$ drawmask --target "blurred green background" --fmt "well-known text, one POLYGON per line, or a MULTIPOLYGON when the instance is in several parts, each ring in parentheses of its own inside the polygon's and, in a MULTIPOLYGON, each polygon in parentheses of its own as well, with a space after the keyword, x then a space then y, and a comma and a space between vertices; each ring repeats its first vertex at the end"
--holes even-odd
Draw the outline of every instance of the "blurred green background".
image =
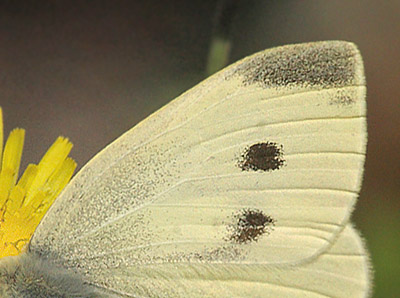
MULTIPOLYGON (((47 1, 38 0, 12 1, 0 1, 0 104, 4 110, 6 132, 17 126, 27 128, 27 135, 23 163, 36 162, 58 135, 68 136, 75 145, 72 155, 81 166, 107 144, 160 107, 204 78, 210 42, 215 34, 215 16, 219 1, 154 1, 79 1, 75 0, 47 1)), ((300 42, 337 39, 352 41, 358 45, 364 59, 368 86, 368 103, 369 139, 363 188, 353 218, 365 239, 371 254, 374 271, 374 297, 400 297, 400 199, 400 1, 345 0, 335 1, 249 1, 236 1, 237 8, 231 23, 229 63, 268 47, 300 42)))

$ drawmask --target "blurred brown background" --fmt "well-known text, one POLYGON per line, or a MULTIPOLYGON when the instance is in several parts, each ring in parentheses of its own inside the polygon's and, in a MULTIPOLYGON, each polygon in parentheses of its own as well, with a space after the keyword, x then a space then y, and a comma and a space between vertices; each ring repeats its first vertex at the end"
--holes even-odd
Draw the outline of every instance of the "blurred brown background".
MULTIPOLYGON (((27 131, 23 163, 38 162, 41 156, 58 135, 68 136, 75 145, 72 155, 81 166, 107 144, 173 98, 203 79, 212 32, 217 1, 194 0, 190 1, 49 1, 10 1, 0 1, 0 103, 4 113, 6 135, 13 127, 24 127, 27 131)), ((375 270, 375 297, 398 297, 400 293, 400 199, 400 29, 400 1, 345 0, 335 1, 246 1, 238 1, 238 10, 232 22, 232 43, 231 62, 265 48, 297 42, 338 39, 352 41, 358 45, 364 58, 368 85, 368 105, 369 139, 364 184, 354 216, 354 220, 364 236, 370 249, 375 270)))

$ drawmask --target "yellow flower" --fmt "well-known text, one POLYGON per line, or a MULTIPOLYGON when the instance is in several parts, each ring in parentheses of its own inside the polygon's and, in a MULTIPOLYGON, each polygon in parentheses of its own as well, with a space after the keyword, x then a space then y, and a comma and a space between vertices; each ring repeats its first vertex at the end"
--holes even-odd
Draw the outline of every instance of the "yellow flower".
POLYGON ((18 175, 24 140, 25 131, 19 128, 15 129, 11 132, 3 149, 3 122, 2 111, 0 107, 0 224, 0 258, 7 256, 18 255, 24 248, 28 242, 40 221, 57 196, 70 180, 76 167, 75 161, 67 156, 72 148, 72 146, 68 139, 60 137, 56 140, 43 157, 38 165, 30 164, 18 181, 18 175))

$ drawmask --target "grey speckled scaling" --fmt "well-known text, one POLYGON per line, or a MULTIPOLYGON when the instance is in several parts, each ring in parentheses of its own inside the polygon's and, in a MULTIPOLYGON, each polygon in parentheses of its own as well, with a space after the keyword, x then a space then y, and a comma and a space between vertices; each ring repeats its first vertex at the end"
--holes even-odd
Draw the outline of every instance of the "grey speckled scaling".
POLYGON ((307 43, 278 47, 247 59, 244 63, 239 64, 235 69, 235 74, 243 76, 243 83, 247 85, 250 84, 257 84, 265 88, 276 87, 283 87, 293 85, 313 86, 318 85, 325 88, 334 87, 340 87, 360 84, 355 77, 355 71, 356 59, 360 57, 357 49, 355 45, 351 43, 346 43, 339 41, 331 41, 327 42, 307 43))

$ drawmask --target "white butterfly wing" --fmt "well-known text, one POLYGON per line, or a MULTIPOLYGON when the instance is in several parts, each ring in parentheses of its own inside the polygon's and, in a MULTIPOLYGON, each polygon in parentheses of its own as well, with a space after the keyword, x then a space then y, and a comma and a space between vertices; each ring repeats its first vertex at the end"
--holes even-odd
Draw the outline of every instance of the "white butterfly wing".
POLYGON ((193 265, 189 263, 169 263, 162 266, 156 264, 138 265, 95 271, 99 275, 103 277, 107 275, 107 283, 105 292, 109 295, 115 294, 130 297, 237 297, 337 297, 368 297, 371 293, 371 279, 369 258, 367 254, 362 240, 353 227, 348 224, 333 245, 324 253, 314 260, 295 266, 272 266, 260 264, 231 264, 221 263, 193 265))
POLYGON ((242 60, 220 72, 187 92, 125 134, 101 152, 81 170, 57 200, 36 230, 29 249, 45 256, 57 256, 65 267, 78 268, 91 283, 121 291, 125 289, 126 283, 109 276, 109 272, 134 272, 138 275, 128 275, 131 281, 147 279, 153 273, 156 280, 159 274, 185 264, 200 275, 213 276, 218 263, 245 269, 247 265, 298 264, 311 260, 326 250, 347 222, 357 197, 361 181, 366 141, 366 121, 365 86, 361 56, 353 43, 332 41, 286 46, 264 51, 242 60))

